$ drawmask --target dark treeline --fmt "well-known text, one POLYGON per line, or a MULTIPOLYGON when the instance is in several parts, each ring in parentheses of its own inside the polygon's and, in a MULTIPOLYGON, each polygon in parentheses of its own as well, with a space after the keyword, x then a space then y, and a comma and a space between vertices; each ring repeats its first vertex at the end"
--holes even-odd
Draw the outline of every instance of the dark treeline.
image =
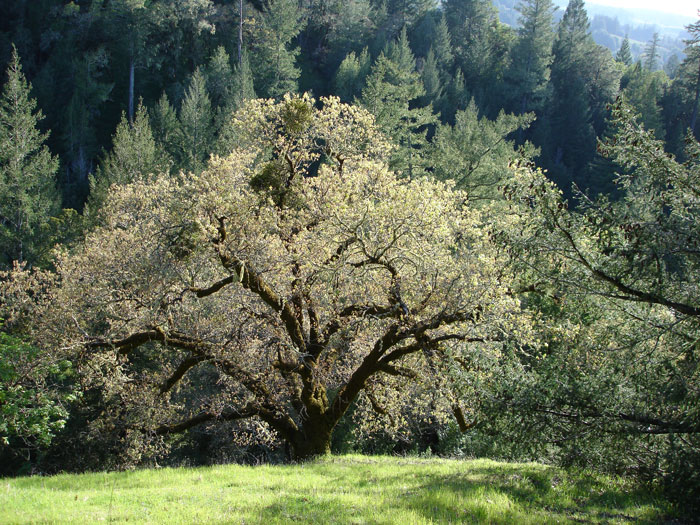
MULTIPOLYGON (((514 114, 535 113, 535 122, 514 137, 520 145, 529 140, 540 150, 537 161, 566 192, 573 182, 594 193, 612 191, 612 170, 596 157, 596 138, 605 136, 609 105, 621 91, 641 114, 645 125, 667 142, 668 150, 680 155, 685 128, 693 124, 697 79, 694 55, 672 67, 673 82, 662 70, 656 39, 652 38, 639 62, 633 62, 628 42, 624 42, 617 56, 593 42, 583 1, 572 1, 564 13, 556 13, 550 1, 530 0, 520 4, 518 30, 499 23, 497 10, 486 0, 435 2, 431 0, 406 1, 268 0, 259 2, 212 0, 100 0, 88 1, 3 1, 0 28, 0 61, 8 64, 13 43, 45 117, 41 128, 52 131, 47 144, 61 162, 59 176, 64 208, 82 209, 89 192, 89 175, 95 174, 124 111, 131 120, 140 99, 150 112, 155 135, 170 157, 173 170, 200 168, 219 140, 219 134, 230 113, 245 97, 277 97, 286 92, 312 92, 317 96, 335 94, 345 101, 357 99, 379 117, 423 109, 412 125, 412 133, 434 135, 437 122, 453 124, 456 113, 474 103, 479 115, 495 121, 501 111, 514 114), (199 152, 182 151, 189 132, 199 133, 199 152), (180 146, 163 143, 170 136, 181 136, 180 146)), ((396 140, 397 123, 383 122, 383 128, 396 140)))

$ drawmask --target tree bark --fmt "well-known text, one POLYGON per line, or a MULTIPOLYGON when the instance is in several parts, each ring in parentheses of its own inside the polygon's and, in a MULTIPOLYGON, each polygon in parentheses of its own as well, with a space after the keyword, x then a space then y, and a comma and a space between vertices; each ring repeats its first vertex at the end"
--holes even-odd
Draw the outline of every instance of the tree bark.
POLYGON ((291 450, 291 460, 299 462, 309 460, 321 456, 329 455, 331 451, 330 445, 333 428, 336 424, 331 425, 324 421, 315 418, 304 423, 304 426, 288 440, 291 450))
POLYGON ((128 106, 128 121, 133 124, 134 108, 134 92, 135 70, 135 61, 133 56, 130 61, 129 70, 129 83, 128 106))

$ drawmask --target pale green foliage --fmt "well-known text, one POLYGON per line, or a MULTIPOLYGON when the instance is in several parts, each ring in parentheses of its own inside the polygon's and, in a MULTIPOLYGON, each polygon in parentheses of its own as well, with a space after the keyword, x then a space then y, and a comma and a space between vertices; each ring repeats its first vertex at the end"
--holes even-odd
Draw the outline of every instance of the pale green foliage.
POLYGON ((41 111, 36 111, 36 101, 30 97, 30 88, 22 72, 17 50, 13 48, 12 59, 7 71, 7 78, 0 102, 0 265, 9 266, 13 260, 35 263, 39 261, 45 248, 42 242, 42 236, 51 216, 59 212, 59 202, 55 184, 55 175, 58 168, 58 159, 53 157, 44 143, 48 136, 36 129, 43 116, 41 111))
POLYGON ((184 430, 198 423, 251 418, 271 430, 259 436, 277 436, 290 444, 296 458, 327 452, 334 426, 358 397, 371 401, 372 392, 382 392, 379 412, 398 413, 404 404, 429 406, 435 387, 442 392, 434 412, 462 411, 444 373, 459 357, 477 353, 498 354, 510 333, 523 343, 529 340, 529 323, 509 289, 510 276, 504 258, 484 230, 485 211, 465 207, 466 195, 444 182, 396 177, 384 163, 391 150, 366 110, 341 104, 338 100, 288 96, 283 101, 251 100, 234 120, 240 146, 226 158, 214 158, 206 171, 177 180, 170 177, 113 187, 104 209, 105 224, 89 235, 83 244, 57 261, 61 286, 55 290, 55 305, 37 317, 39 343, 75 350, 86 348, 85 380, 126 403, 132 427, 154 436, 184 430), (190 383, 200 397, 182 397, 189 387, 190 383))

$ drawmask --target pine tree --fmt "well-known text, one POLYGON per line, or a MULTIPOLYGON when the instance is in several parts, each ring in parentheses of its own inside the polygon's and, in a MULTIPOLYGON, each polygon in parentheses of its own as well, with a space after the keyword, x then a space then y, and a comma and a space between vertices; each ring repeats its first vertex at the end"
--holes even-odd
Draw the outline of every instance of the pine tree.
POLYGON ((456 113, 454 126, 439 125, 430 148, 430 156, 435 177, 441 180, 449 179, 455 181, 456 186, 467 191, 471 203, 486 199, 491 200, 500 196, 499 185, 509 171, 508 167, 513 161, 533 158, 538 152, 528 143, 519 149, 508 138, 516 132, 529 126, 534 121, 534 114, 515 115, 500 113, 495 121, 480 116, 477 106, 472 99, 465 109, 456 113))
POLYGON ((249 62, 247 51, 243 50, 241 58, 241 63, 234 66, 233 75, 233 83, 232 88, 233 104, 224 108, 220 108, 217 115, 215 128, 216 130, 216 136, 212 153, 222 156, 226 156, 231 153, 237 141, 234 131, 230 125, 234 112, 242 108, 247 101, 256 98, 253 82, 253 78, 249 62))
POLYGON ((500 25, 496 8, 490 0, 444 0, 442 3, 450 33, 457 65, 462 69, 466 83, 479 106, 484 107, 491 103, 500 106, 499 94, 492 87, 501 82, 508 56, 508 42, 507 31, 500 25))
POLYGON ((517 7, 521 14, 520 21, 521 26, 518 30, 518 40, 511 54, 512 60, 506 77, 510 87, 511 108, 519 113, 541 110, 548 98, 548 92, 554 35, 553 24, 553 15, 555 8, 550 0, 526 0, 517 7))
POLYGON ((465 109, 470 100, 470 96, 465 81, 462 71, 458 68, 454 76, 450 81, 441 99, 437 105, 443 122, 449 123, 454 122, 456 112, 465 109))
POLYGON ((300 15, 298 4, 296 0, 270 0, 262 16, 262 27, 258 35, 258 41, 254 44, 253 67, 256 88, 264 97, 279 97, 288 92, 295 92, 299 89, 297 82, 301 72, 295 65, 299 51, 298 47, 292 47, 292 42, 301 30, 300 15))
POLYGON ((443 13, 436 28, 434 41, 432 46, 438 66, 443 74, 449 74, 451 73, 454 61, 454 55, 452 49, 452 45, 450 33, 448 27, 444 13, 443 13))
POLYGON ((140 100, 131 124, 127 114, 123 113, 114 135, 112 149, 109 153, 105 154, 95 174, 91 179, 91 192, 85 214, 93 217, 97 214, 104 201, 109 187, 114 184, 126 184, 160 174, 168 172, 171 162, 167 155, 154 139, 146 109, 140 100))
POLYGON ((626 66, 630 66, 632 63, 632 57, 631 52, 628 35, 626 34, 623 40, 619 49, 616 54, 615 59, 626 66))
POLYGON ((180 130, 179 144, 181 155, 181 168, 186 171, 198 173, 204 169, 206 161, 212 152, 214 136, 213 117, 210 99, 207 93, 204 77, 198 67, 192 76, 189 87, 182 102, 179 114, 180 130))
POLYGON ((234 66, 233 77, 233 88, 234 108, 238 109, 248 100, 256 98, 254 86, 253 75, 251 69, 247 51, 243 50, 240 65, 234 66))
POLYGON ((570 182, 576 178, 576 172, 591 160, 595 152, 595 133, 592 123, 592 116, 585 73, 588 69, 586 64, 595 45, 589 32, 589 23, 583 0, 570 0, 559 26, 553 46, 553 60, 551 74, 553 98, 549 145, 550 149, 550 170, 559 184, 567 191, 570 186, 570 182))
POLYGON ((23 74, 17 49, 13 47, 12 56, 7 72, 7 78, 0 102, 0 266, 6 267, 14 260, 31 264, 38 262, 42 255, 42 229, 59 210, 60 206, 55 183, 55 176, 58 169, 58 158, 51 155, 45 143, 49 133, 41 133, 37 128, 43 116, 40 110, 35 112, 37 103, 30 95, 31 87, 23 74))
POLYGON ((180 134, 180 126, 175 109, 171 105, 166 94, 167 93, 163 93, 157 104, 151 111, 151 125, 153 136, 158 146, 164 150, 172 160, 174 165, 179 165, 180 161, 180 152, 177 144, 180 134))
POLYGON ((656 71, 658 65, 659 53, 658 47, 659 43, 659 33, 655 32, 651 40, 647 44, 644 55, 644 67, 647 71, 651 72, 656 71))
POLYGON ((653 130, 656 139, 661 140, 665 139, 665 130, 660 102, 669 82, 664 72, 651 72, 639 63, 627 69, 625 81, 626 86, 623 92, 625 99, 639 114, 639 122, 648 130, 653 130))
POLYGON ((426 93, 419 74, 415 71, 415 59, 411 53, 405 27, 398 39, 389 45, 386 54, 381 53, 373 66, 362 94, 361 104, 374 114, 381 130, 399 146, 392 156, 390 166, 395 170, 411 177, 419 175, 425 168, 424 150, 427 145, 428 126, 435 125, 437 120, 431 106, 417 107, 412 106, 426 93))
POLYGON ((422 80, 425 88, 425 94, 422 99, 425 105, 437 102, 441 95, 443 90, 436 58, 431 46, 428 52, 421 75, 422 80))
POLYGON ((221 108, 233 105, 234 75, 230 62, 230 57, 223 46, 219 46, 210 59, 204 71, 207 89, 213 108, 221 108))
POLYGON ((335 75, 333 82, 333 93, 339 97, 344 102, 351 102, 356 93, 356 86, 360 73, 360 64, 354 51, 351 51, 341 63, 335 75))

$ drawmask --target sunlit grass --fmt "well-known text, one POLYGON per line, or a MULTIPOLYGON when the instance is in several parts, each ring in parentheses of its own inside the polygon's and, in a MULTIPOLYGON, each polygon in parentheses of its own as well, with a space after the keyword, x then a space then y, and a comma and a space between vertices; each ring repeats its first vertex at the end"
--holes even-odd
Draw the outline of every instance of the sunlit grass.
POLYGON ((194 468, 143 470, 123 473, 100 473, 7 479, 0 480, 0 523, 94 523, 98 522, 133 523, 330 523, 367 524, 478 523, 657 523, 669 515, 669 505, 625 480, 584 473, 573 474, 539 464, 512 464, 483 460, 468 461, 386 457, 340 456, 300 465, 245 467, 236 465, 194 468))

